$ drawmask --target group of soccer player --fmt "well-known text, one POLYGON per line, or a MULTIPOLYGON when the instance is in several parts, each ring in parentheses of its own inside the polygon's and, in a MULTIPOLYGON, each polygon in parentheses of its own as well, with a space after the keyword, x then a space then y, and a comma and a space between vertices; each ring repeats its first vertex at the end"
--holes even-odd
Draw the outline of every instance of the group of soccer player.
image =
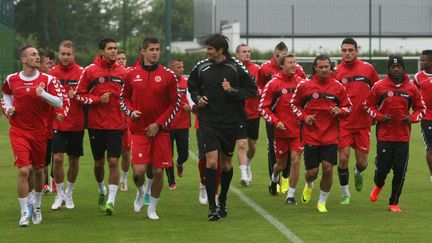
POLYGON ((160 42, 154 37, 144 38, 139 49, 139 57, 131 67, 127 67, 125 53, 117 50, 117 41, 106 37, 99 42, 99 54, 90 66, 83 68, 75 63, 75 45, 67 39, 59 44, 57 64, 49 69, 42 68, 44 62, 37 49, 29 45, 19 48, 19 58, 23 66, 22 71, 7 76, 2 88, 3 98, 2 103, 3 111, 10 124, 10 138, 18 173, 17 189, 21 211, 20 226, 28 226, 31 218, 34 224, 42 223, 41 202, 47 161, 53 158, 52 172, 57 194, 51 208, 57 210, 64 206, 70 210, 75 207, 72 195, 79 168, 79 160, 83 153, 84 128, 87 128, 94 161, 94 173, 99 190, 98 203, 100 210, 108 215, 113 215, 118 186, 123 191, 128 190, 128 169, 132 167, 134 183, 137 189, 133 210, 138 213, 147 205, 147 217, 152 220, 160 219, 155 210, 163 187, 164 169, 167 175, 170 190, 176 189, 173 161, 174 142, 177 147, 177 176, 183 177, 183 164, 188 160, 191 111, 196 115, 198 166, 201 178, 199 200, 201 204, 209 204, 208 220, 215 221, 228 215, 227 196, 233 175, 232 159, 236 144, 242 185, 247 187, 252 183, 251 162, 255 154, 261 116, 266 122, 268 149, 269 191, 272 196, 287 193, 285 204, 296 205, 295 192, 300 173, 301 156, 304 152, 305 178, 306 182, 301 197, 303 204, 311 200, 314 179, 318 177, 320 163, 322 167, 319 198, 316 209, 322 213, 327 212, 326 202, 332 185, 333 166, 337 165, 342 194, 340 204, 350 204, 348 163, 350 155, 350 147, 354 149, 356 164, 354 169, 355 189, 361 192, 363 185, 362 172, 367 168, 370 143, 370 127, 376 123, 377 137, 376 170, 370 200, 376 202, 384 185, 387 174, 393 169, 392 191, 388 211, 402 212, 398 205, 407 169, 411 123, 422 121, 421 127, 427 150, 426 158, 432 175, 432 107, 432 79, 432 50, 423 51, 420 61, 422 70, 415 75, 413 83, 407 75, 402 55, 389 56, 387 77, 380 79, 372 65, 359 59, 357 42, 351 38, 345 38, 340 47, 343 62, 334 68, 328 55, 318 55, 313 62, 313 69, 309 79, 283 41, 277 45, 271 59, 260 66, 251 62, 250 46, 244 44, 238 45, 234 58, 229 52, 228 40, 224 35, 216 34, 205 40, 207 58, 197 63, 187 79, 183 76, 184 66, 182 60, 174 58, 169 62, 170 70, 160 64, 160 42), (65 181, 64 153, 68 155, 67 185, 65 181), (108 190, 105 181, 105 161, 108 165, 108 190), (119 177, 119 162, 122 156, 122 173, 119 177))

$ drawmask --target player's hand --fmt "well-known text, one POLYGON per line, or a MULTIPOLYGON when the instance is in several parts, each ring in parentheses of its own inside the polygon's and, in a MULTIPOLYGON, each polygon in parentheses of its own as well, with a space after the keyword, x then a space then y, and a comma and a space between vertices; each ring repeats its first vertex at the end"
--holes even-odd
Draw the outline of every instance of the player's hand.
POLYGON ((206 106, 208 103, 208 98, 206 96, 202 96, 199 100, 197 106, 199 107, 197 108, 202 108, 206 106))
POLYGON ((140 116, 140 115, 143 113, 137 110, 133 110, 135 111, 132 111, 131 115, 131 119, 133 120, 137 120, 140 116))
POLYGON ((41 96, 44 90, 42 87, 38 86, 36 88, 36 94, 39 96, 41 96))
POLYGON ((405 116, 405 117, 401 119, 406 125, 410 125, 411 123, 411 121, 410 116, 405 116))
POLYGON ((150 124, 145 130, 146 130, 146 135, 149 137, 155 137, 159 130, 159 128, 158 124, 154 123, 150 124))
POLYGON ((56 115, 56 119, 61 122, 63 122, 65 117, 64 114, 60 114, 60 113, 56 115))
POLYGON ((74 98, 75 94, 75 91, 72 89, 70 89, 68 93, 68 95, 70 99, 74 98))
POLYGON ((190 108, 188 104, 186 104, 183 106, 183 110, 187 112, 190 111, 190 108))
POLYGON ((226 79, 225 77, 222 83, 222 86, 225 92, 231 92, 232 90, 232 88, 230 84, 226 79))
POLYGON ((334 107, 330 106, 330 110, 332 115, 335 116, 339 115, 341 113, 341 109, 339 107, 335 106, 334 107))
POLYGON ((6 113, 7 117, 10 117, 14 115, 15 113, 15 108, 13 107, 9 108, 6 110, 6 113))
POLYGON ((100 99, 101 103, 108 103, 109 101, 109 96, 112 94, 108 92, 100 96, 100 99))
POLYGON ((195 113, 198 111, 198 106, 197 105, 193 105, 191 110, 194 114, 195 113))
POLYGON ((276 126, 276 128, 282 130, 286 130, 286 129, 285 125, 281 122, 278 122, 276 126))
POLYGON ((313 125, 314 124, 316 120, 315 119, 315 115, 308 115, 305 120, 305 123, 309 125, 313 125))
POLYGON ((387 114, 386 114, 383 116, 382 123, 385 123, 391 120, 391 115, 387 114))

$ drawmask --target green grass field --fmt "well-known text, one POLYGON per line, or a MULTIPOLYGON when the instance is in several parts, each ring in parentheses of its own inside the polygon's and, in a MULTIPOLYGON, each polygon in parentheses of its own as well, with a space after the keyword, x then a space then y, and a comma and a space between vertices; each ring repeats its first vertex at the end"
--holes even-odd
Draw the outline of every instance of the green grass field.
MULTIPOLYGON (((114 215, 109 217, 101 213, 97 206, 97 187, 93 174, 93 163, 86 135, 85 155, 80 161, 80 171, 74 192, 75 209, 55 211, 50 210, 55 195, 51 194, 43 197, 43 221, 41 225, 31 225, 26 228, 17 227, 20 216, 16 190, 17 169, 13 165, 8 130, 9 125, 4 117, 0 117, 0 203, 0 242, 20 242, 24 241, 37 242, 287 242, 289 239, 241 199, 238 193, 230 192, 228 204, 229 214, 227 218, 216 222, 207 222, 207 207, 199 204, 198 199, 199 178, 196 161, 191 158, 185 165, 184 178, 177 178, 177 189, 170 192, 165 184, 158 206, 159 221, 154 222, 147 219, 145 211, 138 214, 133 211, 133 202, 136 190, 129 175, 129 191, 125 192, 118 191, 114 215)), ((245 188, 239 184, 239 169, 235 158, 234 176, 231 186, 236 188, 244 196, 263 209, 304 242, 428 242, 432 236, 429 226, 432 219, 431 196, 432 188, 425 159, 424 147, 418 125, 413 126, 409 165, 404 188, 400 201, 401 214, 387 212, 392 174, 390 173, 383 191, 377 203, 369 203, 369 193, 373 186, 375 138, 372 139, 369 167, 364 174, 365 182, 362 192, 355 192, 352 174, 350 180, 352 200, 350 205, 339 205, 340 189, 336 171, 334 175, 334 183, 327 205, 329 213, 320 215, 315 209, 319 191, 318 187, 319 183, 315 183, 314 195, 310 203, 290 206, 284 204, 285 196, 270 197, 268 192, 267 161, 264 123, 262 122, 257 154, 252 164, 253 180, 251 187, 245 188)), ((300 202, 300 196, 304 183, 302 166, 300 179, 295 198, 300 202)), ((195 131, 191 130, 191 151, 195 151, 195 131)), ((354 166, 351 160, 350 172, 354 166)))

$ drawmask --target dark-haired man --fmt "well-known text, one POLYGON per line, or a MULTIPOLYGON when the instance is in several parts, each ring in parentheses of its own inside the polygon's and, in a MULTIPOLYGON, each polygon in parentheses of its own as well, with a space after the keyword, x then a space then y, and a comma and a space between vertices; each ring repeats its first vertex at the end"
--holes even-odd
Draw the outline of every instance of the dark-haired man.
POLYGON ((354 148, 356 163, 354 172, 355 184, 356 191, 361 191, 363 184, 363 179, 361 172, 365 170, 368 163, 367 159, 370 145, 370 127, 373 121, 363 108, 363 104, 373 85, 379 78, 373 66, 366 62, 362 61, 357 57, 358 51, 357 42, 351 38, 345 38, 341 44, 342 63, 338 65, 332 73, 333 77, 343 84, 353 105, 352 111, 348 117, 340 119, 340 133, 339 154, 338 175, 342 191, 341 204, 349 204, 351 198, 348 185, 349 179, 349 172, 348 165, 350 153, 350 147, 354 148))
POLYGON ((377 143, 376 166, 374 180, 375 184, 370 196, 372 203, 376 201, 385 183, 386 178, 391 169, 393 170, 393 175, 391 195, 388 209, 389 211, 398 213, 402 211, 398 205, 404 183, 406 170, 408 165, 408 158, 411 123, 419 122, 425 113, 426 108, 418 88, 410 82, 409 78, 405 72, 404 59, 399 55, 390 55, 388 63, 388 74, 386 78, 376 83, 369 94, 365 103, 365 108, 371 117, 377 121, 376 129, 377 143), (414 111, 410 114, 411 109, 414 111))
POLYGON ((33 197, 33 214, 31 217, 34 224, 40 224, 42 221, 41 206, 41 201, 43 185, 43 170, 45 166, 45 161, 47 141, 47 131, 49 115, 52 106, 59 107, 63 106, 61 86, 53 76, 38 71, 40 64, 40 58, 37 49, 29 45, 21 48, 19 52, 20 61, 23 65, 22 71, 14 74, 8 75, 2 87, 2 91, 4 102, 4 111, 10 123, 10 138, 15 161, 14 162, 18 169, 18 174, 17 189, 21 211, 20 226, 28 226, 29 222, 28 195, 29 191, 28 182, 29 172, 33 170, 35 192, 33 197))
POLYGON ((117 44, 114 39, 104 38, 99 43, 99 54, 91 65, 85 68, 76 89, 75 99, 82 104, 89 105, 88 112, 88 129, 91 147, 94 160, 94 173, 98 184, 99 194, 99 209, 109 215, 113 213, 114 209, 115 199, 118 188, 119 178, 118 164, 122 146, 122 136, 125 128, 124 115, 120 108, 120 95, 124 82, 127 73, 125 69, 118 64, 117 59, 117 44), (109 167, 109 190, 107 192, 104 182, 104 175, 105 153, 107 151, 107 159, 109 167))
POLYGON ((228 51, 228 42, 225 36, 219 34, 215 34, 206 39, 205 43, 206 47, 206 54, 208 59, 198 62, 190 74, 188 82, 189 90, 193 101, 197 104, 200 127, 201 137, 203 141, 206 161, 205 181, 209 205, 208 220, 215 221, 222 217, 227 217, 227 212, 226 203, 229 186, 233 175, 232 160, 237 135, 241 122, 245 115, 243 104, 245 99, 256 95, 257 89, 246 68, 241 62, 231 56, 228 51), (218 198, 219 202, 219 210, 216 205, 215 197, 216 169, 219 162, 222 168, 221 179, 221 191, 218 198))
POLYGON ((421 130, 423 135, 424 143, 426 147, 426 159, 428 166, 430 174, 430 180, 432 183, 432 50, 423 50, 420 59, 420 63, 421 71, 415 74, 414 79, 414 83, 419 89, 423 99, 427 108, 426 113, 421 122, 421 130))
MULTIPOLYGON (((267 83, 272 79, 275 74, 280 72, 282 70, 278 64, 278 60, 282 52, 288 52, 288 48, 284 42, 279 42, 275 47, 272 58, 266 62, 262 64, 258 72, 257 77, 257 82, 260 94, 262 93, 267 83)), ((276 161, 275 153, 274 148, 274 128, 275 127, 266 122, 266 126, 268 149, 268 170, 270 179, 271 179, 273 168, 276 161)), ((288 162, 287 168, 283 172, 282 177, 280 181, 281 185, 280 192, 285 193, 288 189, 288 179, 290 166, 288 162)), ((295 71, 296 75, 302 78, 307 78, 305 73, 300 65, 296 64, 296 69, 295 71)))
POLYGON ((344 87, 336 80, 331 77, 332 66, 330 58, 325 55, 320 55, 315 58, 313 65, 314 71, 310 81, 304 81, 300 83, 291 101, 291 106, 293 111, 302 123, 301 127, 302 141, 304 145, 304 158, 306 171, 305 176, 306 183, 303 191, 302 198, 303 203, 307 203, 310 201, 312 194, 313 181, 317 178, 320 164, 322 165, 322 176, 320 184, 320 196, 317 205, 317 210, 321 213, 327 213, 326 203, 332 184, 333 166, 337 164, 337 147, 339 140, 339 117, 345 117, 350 113, 352 105, 344 87))

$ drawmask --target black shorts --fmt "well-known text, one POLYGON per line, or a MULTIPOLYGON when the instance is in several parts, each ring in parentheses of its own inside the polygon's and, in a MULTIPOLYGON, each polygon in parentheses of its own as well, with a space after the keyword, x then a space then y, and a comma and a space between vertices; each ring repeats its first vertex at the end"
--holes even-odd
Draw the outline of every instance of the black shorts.
POLYGON ((237 140, 242 139, 246 139, 247 137, 247 127, 246 122, 242 122, 239 126, 237 134, 237 140))
POLYGON ((107 152, 107 158, 119 158, 121 154, 122 146, 122 139, 124 130, 106 130, 88 129, 90 141, 91 148, 94 160, 99 160, 103 158, 106 150, 107 152))
POLYGON ((83 156, 83 141, 84 131, 62 131, 54 130, 53 143, 52 147, 53 149, 53 153, 67 153, 67 155, 76 157, 83 156))
POLYGON ((422 120, 421 123, 421 130, 423 137, 424 143, 427 150, 432 149, 432 121, 430 120, 422 120))
POLYGON ((51 163, 52 157, 52 145, 53 139, 49 139, 47 140, 46 157, 46 161, 45 166, 47 166, 51 163))
POLYGON ((196 129, 196 135, 198 158, 199 160, 204 161, 206 160, 204 149, 204 145, 202 140, 201 133, 200 129, 196 129))
POLYGON ((260 118, 255 118, 257 119, 249 119, 246 121, 247 135, 248 138, 254 140, 258 140, 259 134, 260 118))
POLYGON ((204 154, 216 150, 221 150, 224 154, 229 156, 233 156, 234 151, 238 132, 238 127, 228 128, 218 128, 200 124, 200 131, 204 149, 204 154))
POLYGON ((332 165, 336 165, 337 163, 337 158, 338 148, 337 144, 332 144, 330 145, 319 146, 309 145, 304 145, 304 153, 305 169, 308 170, 317 168, 322 161, 326 161, 332 164, 332 165))

